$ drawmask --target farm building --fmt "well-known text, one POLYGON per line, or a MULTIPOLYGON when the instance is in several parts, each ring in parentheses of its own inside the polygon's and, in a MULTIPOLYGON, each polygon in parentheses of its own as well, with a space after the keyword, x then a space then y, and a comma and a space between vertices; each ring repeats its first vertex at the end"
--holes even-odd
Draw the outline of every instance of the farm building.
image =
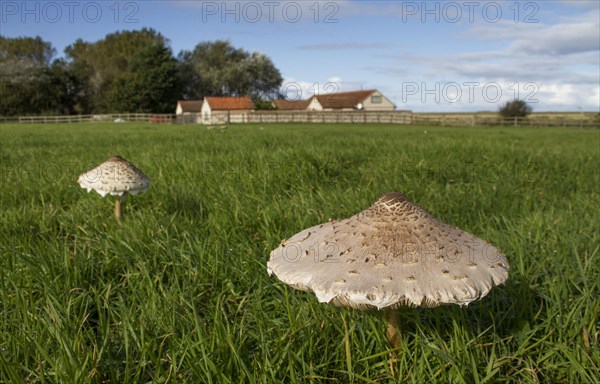
POLYGON ((201 100, 178 100, 176 108, 176 115, 188 115, 201 112, 203 101, 201 100))
POLYGON ((291 111, 306 110, 309 104, 309 100, 273 100, 273 104, 277 110, 286 111, 291 111))
POLYGON ((230 122, 242 123, 248 121, 247 115, 255 110, 255 106, 251 98, 246 96, 247 97, 205 97, 203 102, 201 111, 203 124, 223 123, 230 122))
POLYGON ((377 90, 366 90, 360 91, 343 92, 312 96, 308 101, 309 103, 307 109, 315 111, 331 111, 335 110, 348 111, 360 110, 371 111, 393 111, 396 107, 390 100, 377 90))
POLYGON ((255 110, 255 106, 250 97, 205 97, 203 101, 198 100, 178 101, 176 110, 176 114, 184 118, 191 117, 194 122, 204 124, 221 124, 231 122, 243 123, 248 121, 247 115, 255 110))

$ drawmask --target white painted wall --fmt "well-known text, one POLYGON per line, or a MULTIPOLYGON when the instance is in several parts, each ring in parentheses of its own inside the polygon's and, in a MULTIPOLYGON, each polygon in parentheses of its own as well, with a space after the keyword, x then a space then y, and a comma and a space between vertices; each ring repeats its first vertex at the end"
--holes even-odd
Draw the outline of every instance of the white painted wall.
POLYGON ((311 97, 310 102, 307 108, 307 110, 312 111, 322 111, 323 109, 322 105, 321 105, 315 97, 311 97))
POLYGON ((390 111, 395 110, 395 105, 386 97, 379 91, 375 91, 368 97, 363 101, 363 109, 367 111, 390 111), (373 97, 377 98, 379 97, 382 103, 373 103, 373 97))

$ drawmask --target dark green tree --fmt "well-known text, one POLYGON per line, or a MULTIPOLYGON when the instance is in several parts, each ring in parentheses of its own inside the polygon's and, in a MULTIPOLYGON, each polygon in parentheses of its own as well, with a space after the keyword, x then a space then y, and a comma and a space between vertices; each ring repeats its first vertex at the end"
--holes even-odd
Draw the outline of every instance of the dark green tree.
POLYGON ((38 36, 34 38, 28 37, 9 38, 0 36, 0 63, 7 68, 21 73, 24 69, 32 67, 47 67, 50 63, 52 58, 55 54, 55 50, 50 43, 43 40, 38 36))
POLYGON ((230 41, 221 41, 207 42, 197 44, 193 51, 183 51, 179 54, 180 72, 185 85, 182 93, 188 98, 199 99, 205 96, 250 96, 254 98, 266 97, 271 99, 273 94, 276 94, 283 80, 279 71, 268 57, 259 53, 250 53, 244 50, 233 47, 230 41))
POLYGON ((237 63, 244 59, 244 52, 231 46, 228 41, 216 41, 214 42, 206 42, 197 44, 193 51, 182 51, 179 56, 183 61, 181 63, 182 68, 186 70, 182 75, 191 77, 191 82, 185 82, 184 94, 188 95, 192 99, 200 99, 206 96, 225 96, 234 94, 231 88, 235 88, 233 76, 234 76, 233 63, 237 63))
POLYGON ((276 98, 283 81, 283 79, 279 71, 267 56, 257 52, 253 52, 245 62, 245 82, 243 83, 246 88, 246 94, 256 98, 263 98, 272 99, 276 98))
POLYGON ((109 34, 102 40, 92 43, 85 42, 80 39, 65 49, 72 73, 76 76, 80 89, 78 93, 78 108, 84 112, 113 112, 115 92, 112 87, 123 87, 122 83, 128 77, 127 73, 130 69, 134 58, 138 53, 150 46, 157 45, 163 47, 167 47, 167 40, 159 33, 152 29, 144 29, 137 31, 125 31, 109 34))
POLYGON ((180 80, 181 88, 181 99, 199 99, 203 97, 200 76, 194 68, 194 64, 192 52, 183 50, 179 53, 177 58, 178 62, 178 76, 180 80))
POLYGON ((116 78, 108 96, 108 108, 117 112, 173 113, 180 91, 180 84, 178 74, 178 62, 173 58, 171 50, 163 45, 156 45, 148 46, 138 51, 131 61, 128 71, 116 78))
POLYGON ((91 43, 79 39, 65 49, 66 59, 52 61, 55 52, 51 44, 38 37, 12 38, 0 37, 0 115, 87 113, 132 112, 172 112, 177 99, 197 99, 207 96, 251 96, 255 101, 275 98, 283 80, 279 71, 268 57, 257 52, 251 53, 233 46, 227 41, 220 41, 200 43, 191 51, 182 51, 176 60, 173 56, 166 39, 153 29, 144 29, 137 31, 126 31, 109 34, 104 39, 91 43))
POLYGON ((63 61, 57 60, 51 63, 55 51, 50 42, 43 41, 40 37, 26 37, 12 38, 0 37, 0 115, 62 114, 70 112, 72 108, 74 84, 63 61))
POLYGON ((55 52, 50 43, 38 37, 27 37, 9 38, 0 36, 0 115, 7 116, 37 114, 48 109, 47 105, 53 96, 44 89, 54 81, 50 78, 50 63, 55 52))
POLYGON ((507 102, 504 106, 499 109, 499 113, 502 119, 506 119, 513 118, 524 119, 532 112, 532 108, 524 101, 519 99, 515 99, 515 100, 507 102))

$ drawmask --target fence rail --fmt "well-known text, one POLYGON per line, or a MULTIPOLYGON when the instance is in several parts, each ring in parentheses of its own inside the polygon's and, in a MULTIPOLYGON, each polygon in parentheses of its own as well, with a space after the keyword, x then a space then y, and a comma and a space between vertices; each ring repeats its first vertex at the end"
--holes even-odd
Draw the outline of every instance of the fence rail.
POLYGON ((164 114, 130 113, 84 115, 42 116, 0 117, 0 122, 37 123, 69 123, 92 122, 127 122, 132 121, 139 122, 219 125, 241 123, 257 123, 261 124, 278 123, 352 123, 359 124, 372 123, 435 126, 508 126, 591 128, 600 128, 600 119, 596 116, 578 118, 574 117, 552 117, 531 115, 525 119, 510 118, 506 119, 475 114, 441 114, 437 115, 416 113, 409 111, 258 111, 239 113, 234 112, 224 113, 214 113, 209 117, 198 114, 188 114, 184 115, 164 114))
POLYGON ((261 123, 377 123, 400 124, 411 124, 413 113, 409 111, 309 111, 290 112, 284 111, 261 111, 249 115, 248 122, 261 123))
MULTIPOLYGON (((175 118, 175 114, 157 114, 135 113, 121 113, 117 114, 105 114, 83 115, 44 116, 22 116, 11 120, 21 123, 68 123, 91 122, 115 122, 138 121, 154 123, 169 123, 173 122, 175 118)), ((8 119, 2 121, 12 121, 8 119)))
POLYGON ((554 127, 577 128, 600 128, 600 119, 586 118, 582 119, 566 118, 507 118, 506 119, 487 117, 480 117, 476 115, 456 117, 448 117, 442 116, 438 117, 426 116, 420 116, 414 113, 412 121, 412 125, 455 126, 511 126, 518 127, 522 126, 533 127, 554 127))

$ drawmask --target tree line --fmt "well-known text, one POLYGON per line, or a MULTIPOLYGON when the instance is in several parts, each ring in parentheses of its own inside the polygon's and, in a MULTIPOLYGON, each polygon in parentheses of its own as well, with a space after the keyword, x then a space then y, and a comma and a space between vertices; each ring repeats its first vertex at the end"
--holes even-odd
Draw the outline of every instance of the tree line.
POLYGON ((269 57, 263 54, 233 47, 229 41, 200 42, 191 50, 184 50, 174 55, 166 38, 155 30, 146 28, 138 31, 125 31, 108 34, 101 40, 91 43, 79 39, 65 49, 65 58, 55 58, 56 52, 51 43, 39 37, 0 38, 0 115, 7 116, 47 114, 80 114, 126 112, 155 113, 172 113, 178 99, 201 99, 205 96, 250 96, 259 103, 261 99, 277 97, 283 78, 269 57))

